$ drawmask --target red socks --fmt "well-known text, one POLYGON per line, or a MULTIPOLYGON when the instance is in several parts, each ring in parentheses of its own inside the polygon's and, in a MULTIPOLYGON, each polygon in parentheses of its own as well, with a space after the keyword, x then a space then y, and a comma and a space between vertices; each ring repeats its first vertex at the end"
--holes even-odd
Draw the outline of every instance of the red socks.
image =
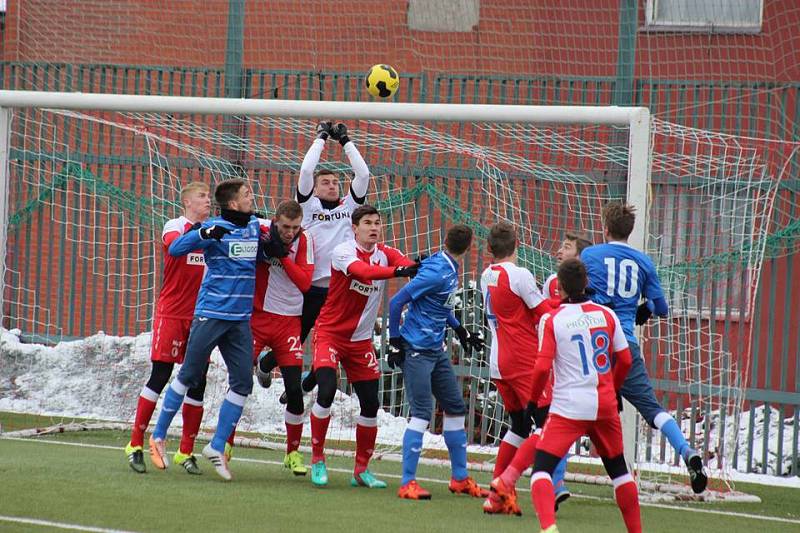
POLYGON ((303 428, 303 414, 298 415, 285 411, 286 443, 287 444, 286 453, 288 454, 298 449, 301 441, 303 428))
POLYGON ((310 417, 311 425, 312 447, 312 464, 324 460, 324 448, 328 427, 330 420, 330 408, 324 408, 315 403, 312 408, 312 412, 310 417))
POLYGON ((196 405, 188 402, 188 397, 184 402, 182 408, 183 425, 182 436, 179 447, 179 452, 188 455, 192 455, 195 440, 201 424, 204 410, 202 405, 196 405))
POLYGON ((520 445, 524 442, 523 438, 508 430, 500 444, 493 473, 493 478, 496 478, 502 474, 515 456, 520 445))
POLYGON ((544 530, 555 524, 555 497, 551 476, 545 472, 535 472, 532 477, 531 494, 532 500, 537 513, 541 529, 544 530))
POLYGON ((149 424, 156 406, 158 395, 155 395, 155 399, 151 400, 140 395, 138 398, 137 407, 134 424, 131 434, 131 445, 135 447, 138 446, 143 446, 144 438, 144 434, 149 424))
POLYGON ((510 464, 500 476, 506 486, 510 487, 514 487, 517 481, 524 471, 531 466, 534 460, 539 439, 539 434, 535 433, 525 440, 519 447, 510 464))
POLYGON ((367 418, 359 415, 356 430, 356 453, 354 474, 358 475, 367 469, 368 464, 373 454, 378 430, 377 425, 377 418, 367 418))
POLYGON ((629 473, 613 480, 615 491, 615 497, 620 510, 629 533, 641 533, 642 530, 637 488, 632 476, 629 473))

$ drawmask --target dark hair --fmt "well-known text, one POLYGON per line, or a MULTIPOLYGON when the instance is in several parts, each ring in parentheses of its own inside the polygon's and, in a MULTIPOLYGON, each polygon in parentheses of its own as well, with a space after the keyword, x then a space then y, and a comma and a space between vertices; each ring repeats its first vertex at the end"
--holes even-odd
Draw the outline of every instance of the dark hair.
POLYGON ((319 169, 314 172, 313 177, 313 183, 315 187, 317 184, 318 178, 323 175, 331 175, 338 178, 339 176, 336 172, 331 170, 325 169, 319 169))
POLYGON ((353 225, 358 225, 364 216, 376 214, 380 216, 380 214, 376 208, 370 205, 365 204, 360 206, 353 211, 351 216, 351 220, 353 225))
POLYGON ((579 256, 583 250, 593 244, 587 235, 583 233, 567 233, 565 238, 567 240, 575 242, 576 249, 579 256))
POLYGON ((455 255, 463 254, 470 246, 472 242, 472 238, 473 234, 471 229, 467 226, 462 224, 458 224, 449 228, 446 234, 445 243, 445 247, 447 251, 455 255))
POLYGON ((602 211, 602 218, 604 226, 608 231, 610 236, 615 239, 627 239, 633 229, 635 222, 635 215, 636 207, 618 202, 607 204, 602 211))
POLYGON ((302 208, 299 203, 293 200, 283 200, 278 206, 276 210, 275 216, 276 218, 283 216, 289 219, 295 219, 299 217, 302 217, 303 213, 302 208))
POLYGON ((507 222, 498 222, 491 227, 487 241, 489 252, 496 258, 501 258, 510 256, 514 251, 516 247, 517 241, 516 235, 513 226, 507 222))
POLYGON ((214 193, 215 201, 220 208, 228 208, 228 203, 235 198, 242 186, 246 185, 245 180, 238 178, 221 181, 216 187, 214 193))
POLYGON ((561 293, 570 298, 574 298, 583 294, 588 283, 587 271, 583 262, 576 258, 564 260, 558 268, 557 275, 561 293))

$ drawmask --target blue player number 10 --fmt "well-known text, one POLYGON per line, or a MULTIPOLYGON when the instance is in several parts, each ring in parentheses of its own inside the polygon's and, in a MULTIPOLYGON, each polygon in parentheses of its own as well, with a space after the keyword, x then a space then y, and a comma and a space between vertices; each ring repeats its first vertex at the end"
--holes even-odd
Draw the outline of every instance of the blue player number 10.
MULTIPOLYGON (((592 333, 591 337, 592 351, 592 363, 598 374, 605 374, 611 369, 611 361, 609 355, 609 347, 610 341, 607 332, 599 330, 592 333)), ((583 375, 586 376, 590 375, 589 363, 587 357, 583 334, 577 334, 572 336, 570 340, 576 343, 581 359, 583 375)))
POLYGON ((616 259, 612 257, 608 257, 603 260, 607 267, 607 295, 612 297, 617 296, 624 298, 628 298, 637 297, 639 293, 638 282, 638 273, 639 267, 637 263, 630 259, 622 259, 617 269, 616 259))

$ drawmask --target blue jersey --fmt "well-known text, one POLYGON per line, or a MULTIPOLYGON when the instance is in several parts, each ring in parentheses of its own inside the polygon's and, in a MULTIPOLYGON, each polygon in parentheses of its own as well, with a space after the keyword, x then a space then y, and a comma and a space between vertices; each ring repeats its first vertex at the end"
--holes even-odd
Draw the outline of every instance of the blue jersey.
POLYGON ((642 298, 653 300, 665 297, 653 262, 647 255, 623 242, 612 242, 588 247, 581 252, 581 259, 586 266, 589 280, 589 287, 595 291, 591 297, 596 303, 611 306, 619 319, 626 337, 630 343, 639 344, 633 332, 637 308, 642 298))
POLYGON ((444 341, 445 332, 448 322, 448 317, 452 314, 455 300, 455 293, 458 288, 458 264, 444 252, 438 252, 423 262, 417 274, 404 288, 411 298, 400 332, 403 338, 413 347, 419 349, 441 349, 444 341))
POLYGON ((199 230, 186 233, 174 241, 168 250, 172 256, 180 256, 197 249, 203 249, 206 269, 197 298, 194 315, 198 316, 226 320, 249 320, 252 312, 255 287, 255 272, 260 230, 258 219, 253 215, 246 227, 240 227, 220 217, 210 218, 202 224, 203 229, 215 225, 227 227, 231 232, 218 241, 214 239, 201 239, 199 230))

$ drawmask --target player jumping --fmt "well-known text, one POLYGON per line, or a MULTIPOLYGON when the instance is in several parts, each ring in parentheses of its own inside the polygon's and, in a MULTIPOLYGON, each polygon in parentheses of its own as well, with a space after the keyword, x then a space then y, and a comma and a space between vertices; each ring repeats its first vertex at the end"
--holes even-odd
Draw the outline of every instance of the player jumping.
POLYGON ((690 447, 673 417, 661 406, 655 396, 634 332, 634 323, 640 325, 646 322, 652 314, 663 317, 668 316, 668 306, 653 262, 647 255, 631 247, 627 242, 635 224, 635 207, 611 202, 603 208, 602 215, 606 243, 586 248, 581 254, 581 259, 585 263, 589 278, 589 286, 594 291, 592 298, 595 302, 612 307, 619 317, 633 355, 632 368, 621 391, 623 397, 636 408, 650 426, 660 430, 687 465, 693 491, 698 494, 704 491, 707 485, 707 478, 700 455, 690 447))

